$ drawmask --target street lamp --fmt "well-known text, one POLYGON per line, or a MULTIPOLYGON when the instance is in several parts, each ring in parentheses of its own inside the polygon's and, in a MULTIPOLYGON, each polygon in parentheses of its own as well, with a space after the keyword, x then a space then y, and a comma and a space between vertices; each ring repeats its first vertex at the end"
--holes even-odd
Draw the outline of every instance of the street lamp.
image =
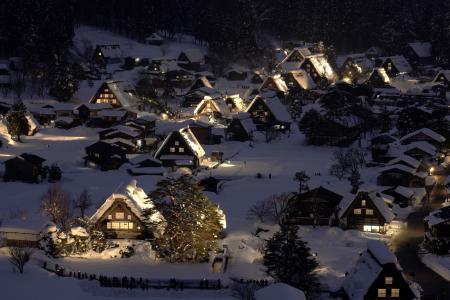
POLYGON ((433 168, 435 167, 431 167, 429 170, 429 175, 431 176, 435 169, 433 168))

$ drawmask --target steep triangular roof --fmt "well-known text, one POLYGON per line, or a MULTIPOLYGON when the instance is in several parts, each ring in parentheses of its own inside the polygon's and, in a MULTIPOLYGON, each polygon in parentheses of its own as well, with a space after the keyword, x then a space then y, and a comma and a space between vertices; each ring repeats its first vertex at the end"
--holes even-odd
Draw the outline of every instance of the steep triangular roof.
POLYGON ((145 211, 154 208, 154 204, 144 191, 143 189, 137 186, 137 180, 132 180, 126 185, 121 185, 114 193, 109 196, 90 218, 90 221, 94 223, 101 219, 104 215, 107 210, 113 205, 115 201, 119 199, 124 201, 128 208, 144 223, 160 222, 164 221, 163 216, 158 212, 153 213, 152 215, 147 218, 145 215, 145 211))

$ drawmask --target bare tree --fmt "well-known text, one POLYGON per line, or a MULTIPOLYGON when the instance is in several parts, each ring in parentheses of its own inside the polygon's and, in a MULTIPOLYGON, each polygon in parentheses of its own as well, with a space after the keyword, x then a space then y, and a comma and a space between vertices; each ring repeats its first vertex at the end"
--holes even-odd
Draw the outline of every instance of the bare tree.
POLYGON ((280 224, 282 223, 285 214, 288 208, 289 202, 292 197, 291 193, 284 193, 277 195, 273 195, 266 199, 258 202, 251 206, 247 213, 247 218, 252 219, 256 219, 262 223, 268 218, 280 224))
POLYGON ((25 266, 26 264, 30 259, 33 253, 33 249, 28 248, 9 247, 9 256, 10 254, 9 262, 18 270, 20 274, 22 274, 25 266))
POLYGON ((41 208, 42 213, 46 216, 50 218, 52 222, 61 227, 62 229, 67 230, 70 224, 71 214, 71 210, 70 203, 71 205, 70 196, 62 188, 59 184, 52 184, 48 189, 42 197, 41 208))
POLYGON ((362 149, 358 148, 352 148, 347 150, 341 149, 334 152, 335 163, 331 166, 330 171, 330 175, 336 176, 340 180, 346 176, 344 175, 349 175, 358 171, 362 167, 364 166, 365 162, 365 153, 362 149))
POLYGON ((79 209, 81 218, 84 218, 86 210, 90 208, 92 206, 92 202, 91 197, 87 190, 85 188, 80 194, 73 202, 73 207, 79 209))
POLYGON ((282 193, 277 195, 273 195, 266 200, 269 204, 270 210, 272 214, 272 219, 278 223, 279 224, 281 224, 286 213, 289 207, 289 203, 293 195, 290 193, 282 193))
POLYGON ((263 223, 266 218, 268 218, 272 217, 272 209, 271 205, 267 200, 263 200, 256 203, 251 206, 247 213, 247 218, 250 219, 256 219, 260 222, 263 223))

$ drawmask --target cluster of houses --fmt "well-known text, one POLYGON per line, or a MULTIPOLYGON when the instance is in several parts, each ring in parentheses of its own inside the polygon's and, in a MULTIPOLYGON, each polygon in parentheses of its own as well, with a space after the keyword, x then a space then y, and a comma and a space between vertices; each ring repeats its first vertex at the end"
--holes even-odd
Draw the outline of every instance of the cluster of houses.
POLYGON ((370 190, 359 190, 357 194, 352 196, 343 195, 326 186, 321 186, 295 196, 292 200, 292 209, 286 217, 286 222, 305 225, 338 225, 347 229, 355 229, 367 232, 385 233, 396 224, 392 207, 394 203, 402 207, 420 205, 427 196, 430 189, 435 183, 434 177, 432 176, 441 155, 438 150, 444 146, 445 138, 429 129, 423 128, 398 139, 392 136, 385 134, 375 137, 372 141, 372 150, 379 154, 380 148, 384 155, 373 155, 373 160, 385 166, 380 168, 377 178, 378 187, 370 190))

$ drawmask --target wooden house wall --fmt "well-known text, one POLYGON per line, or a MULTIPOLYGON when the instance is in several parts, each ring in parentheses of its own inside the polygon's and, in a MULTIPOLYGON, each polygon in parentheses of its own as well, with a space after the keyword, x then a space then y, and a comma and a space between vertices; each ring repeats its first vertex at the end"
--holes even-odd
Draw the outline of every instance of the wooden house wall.
POLYGON ((357 229, 362 231, 365 225, 380 226, 382 232, 386 221, 373 202, 368 195, 364 193, 360 193, 347 209, 342 218, 344 221, 346 228, 357 229), (359 215, 355 214, 355 209, 361 209, 361 214, 359 215), (373 211, 373 215, 368 215, 366 209, 370 209, 373 211), (365 200, 365 205, 361 205, 363 200, 365 200))
POLYGON ((144 233, 145 226, 141 220, 134 214, 124 201, 120 199, 116 199, 109 209, 105 212, 103 216, 97 221, 96 226, 102 231, 110 238, 135 238, 140 236, 144 233), (111 222, 133 223, 133 229, 118 229, 108 228, 107 224, 111 222), (125 218, 117 218, 117 213, 123 213, 125 218))
POLYGON ((402 274, 393 263, 389 263, 384 265, 382 270, 374 282, 373 282, 364 298, 368 300, 371 299, 382 299, 378 297, 378 289, 386 289, 386 299, 391 299, 391 294, 392 289, 399 289, 399 298, 392 298, 392 299, 407 300, 411 300, 416 298, 409 285, 405 280, 402 274), (392 284, 386 284, 386 277, 392 277, 392 284))

